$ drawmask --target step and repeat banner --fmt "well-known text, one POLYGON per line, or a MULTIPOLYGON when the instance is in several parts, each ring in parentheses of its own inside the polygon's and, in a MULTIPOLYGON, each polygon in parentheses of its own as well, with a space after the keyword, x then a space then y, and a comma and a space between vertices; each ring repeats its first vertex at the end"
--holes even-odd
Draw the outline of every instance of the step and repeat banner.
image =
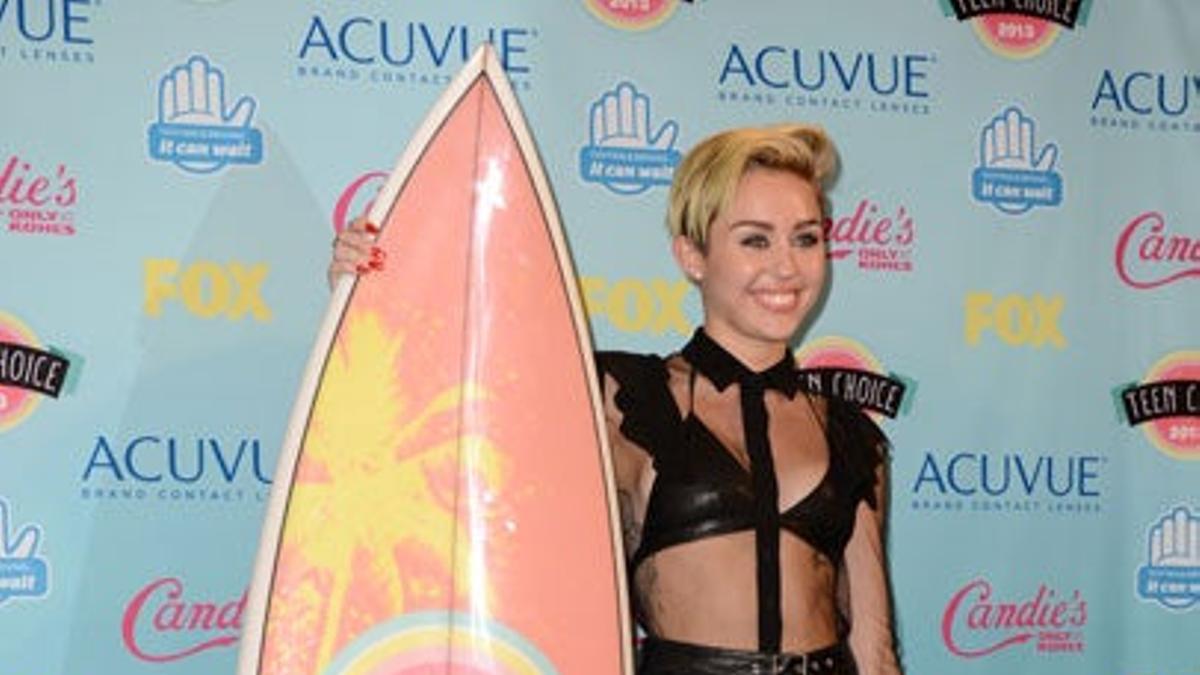
MULTIPOLYGON (((729 126, 800 120, 821 123, 837 141, 844 161, 828 224, 832 284, 819 316, 796 345, 799 360, 826 369, 826 393, 870 407, 893 440, 889 542, 899 643, 909 673, 1200 674, 1200 48, 1200 6, 1191 0, 843 0, 839 2, 622 0, 255 2, 247 0, 0 0, 0 672, 4 675, 204 675, 232 672, 259 525, 293 396, 329 294, 324 274, 334 233, 368 205, 427 108, 480 42, 494 43, 529 118, 558 197, 599 347, 667 353, 681 345, 700 319, 698 296, 671 263, 663 221, 668 182, 683 153, 702 137, 729 126)), ((421 594, 421 571, 400 571, 406 593, 421 594)))

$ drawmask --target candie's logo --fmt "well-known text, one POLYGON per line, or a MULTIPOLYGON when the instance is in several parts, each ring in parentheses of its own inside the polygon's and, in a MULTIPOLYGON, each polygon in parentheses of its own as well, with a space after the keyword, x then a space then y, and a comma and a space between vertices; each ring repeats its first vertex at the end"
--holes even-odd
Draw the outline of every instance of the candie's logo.
POLYGON ((871 351, 855 339, 839 336, 826 336, 809 342, 794 355, 801 370, 801 388, 814 393, 845 401, 861 407, 893 418, 902 412, 908 412, 916 386, 914 380, 892 373, 887 373, 871 351))
POLYGON ((1148 528, 1146 564, 1138 568, 1136 590, 1138 597, 1149 602, 1156 602, 1171 610, 1183 611, 1195 608, 1200 601, 1200 511, 1194 511, 1185 505, 1177 505, 1148 528))
POLYGON ((1120 415, 1132 426, 1141 426, 1150 442, 1161 451, 1178 459, 1200 460, 1200 351, 1181 351, 1169 354, 1154 364, 1141 383, 1125 385, 1116 390, 1120 415))
POLYGON ((1189 235, 1167 227, 1167 218, 1159 211, 1147 211, 1131 219, 1121 231, 1117 239, 1114 254, 1114 262, 1117 275, 1128 286, 1141 290, 1149 290, 1175 282, 1200 280, 1200 235, 1189 235))
POLYGON ((17 154, 10 154, 6 160, 0 155, 0 213, 0 222, 8 232, 27 234, 43 234, 69 236, 76 234, 75 208, 79 195, 78 181, 73 173, 63 162, 51 167, 39 167, 32 162, 17 154))
POLYGON ((1087 601, 1077 588, 1065 593, 1042 583, 1025 596, 1008 599, 993 597, 993 585, 985 579, 976 579, 965 585, 950 598, 943 613, 941 629, 944 645, 955 656, 966 659, 980 658, 1011 648, 1032 648, 1044 653, 1067 652, 1082 652, 1084 648, 1084 629, 1088 621, 1087 601))
POLYGON ((30 329, 16 317, 0 311, 0 433, 12 429, 30 416, 43 397, 59 398, 61 393, 72 391, 77 368, 72 367, 72 361, 79 361, 78 357, 70 356, 55 348, 45 348, 30 329))
POLYGON ((0 606, 12 598, 35 599, 45 597, 49 591, 49 566, 44 558, 37 555, 42 533, 41 525, 34 524, 20 526, 10 520, 9 503, 0 496, 0 606))
POLYGON ((937 0, 945 16, 955 16, 960 21, 969 21, 981 42, 995 54, 1014 60, 1027 59, 1038 56, 1055 42, 1063 28, 1070 29, 1085 25, 1091 6, 1091 0, 937 0))
POLYGON ((367 171, 357 177, 345 187, 336 202, 331 217, 332 225, 335 232, 340 232, 348 226, 353 219, 368 212, 376 196, 385 183, 388 176, 388 172, 380 171, 367 171))
POLYGON ((149 154, 154 159, 174 164, 186 172, 200 174, 214 173, 231 164, 260 164, 264 158, 261 132, 250 124, 256 108, 255 99, 243 95, 227 107, 226 103, 233 97, 227 94, 225 74, 202 55, 191 55, 185 63, 175 65, 161 77, 157 94, 157 119, 148 129, 149 154))
POLYGON ((610 26, 624 30, 637 31, 644 30, 658 26, 670 18, 677 6, 679 0, 584 0, 584 4, 593 15, 610 26))
POLYGON ((246 601, 244 591, 240 597, 222 601, 198 600, 187 596, 183 581, 175 577, 165 577, 152 581, 136 592, 127 604, 122 617, 122 640, 127 651, 139 660, 156 663, 177 661, 211 649, 232 647, 238 643, 246 601))
POLYGON ((913 268, 917 228, 914 216, 902 203, 888 208, 869 198, 861 198, 850 213, 835 214, 825 219, 824 228, 829 250, 829 257, 834 260, 853 259, 859 269, 886 272, 911 272, 913 268))

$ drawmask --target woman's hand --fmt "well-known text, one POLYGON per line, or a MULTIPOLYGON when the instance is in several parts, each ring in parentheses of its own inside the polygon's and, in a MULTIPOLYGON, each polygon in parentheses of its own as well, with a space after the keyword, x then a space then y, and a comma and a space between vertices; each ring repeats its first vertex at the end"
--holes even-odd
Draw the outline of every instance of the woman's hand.
POLYGON ((334 287, 341 274, 363 274, 383 269, 385 255, 383 250, 374 244, 379 228, 361 216, 352 221, 334 240, 331 261, 328 268, 327 276, 330 287, 334 287))

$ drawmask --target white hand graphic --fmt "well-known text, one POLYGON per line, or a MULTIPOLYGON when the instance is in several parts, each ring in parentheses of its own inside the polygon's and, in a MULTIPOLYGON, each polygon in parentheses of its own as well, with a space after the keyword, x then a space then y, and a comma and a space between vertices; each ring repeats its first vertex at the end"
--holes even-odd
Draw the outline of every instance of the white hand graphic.
POLYGON ((620 83, 613 91, 606 92, 591 108, 591 144, 595 146, 665 150, 670 149, 676 140, 678 125, 673 121, 666 122, 654 135, 650 136, 650 104, 647 95, 638 93, 631 83, 620 83))
POLYGON ((1200 519, 1190 517, 1188 510, 1179 506, 1170 514, 1164 517, 1151 529, 1150 560, 1152 566, 1161 567, 1200 567, 1200 519))
POLYGON ((175 67, 160 80, 159 95, 159 122, 171 124, 240 127, 248 126, 255 107, 254 100, 247 96, 240 98, 230 112, 225 110, 223 73, 201 56, 192 56, 186 64, 175 67))
POLYGON ((1023 115, 1019 109, 1011 107, 993 119, 992 124, 984 129, 981 144, 982 165, 987 168, 1014 169, 1047 172, 1051 171, 1057 158, 1057 146, 1052 143, 1044 147, 1035 162, 1034 133, 1034 120, 1023 115))
POLYGON ((31 558, 36 550, 40 536, 40 530, 36 526, 27 525, 18 532, 10 536, 8 509, 5 500, 0 500, 0 561, 10 559, 24 559, 31 558))

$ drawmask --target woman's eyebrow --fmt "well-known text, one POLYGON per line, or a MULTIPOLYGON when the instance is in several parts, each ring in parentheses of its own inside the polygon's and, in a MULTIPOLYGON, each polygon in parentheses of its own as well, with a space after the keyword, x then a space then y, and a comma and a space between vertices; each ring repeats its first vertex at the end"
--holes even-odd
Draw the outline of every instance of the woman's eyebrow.
MULTIPOLYGON (((744 219, 730 223, 730 230, 745 227, 768 231, 773 231, 775 227, 774 223, 753 219, 744 219)), ((799 229, 811 227, 822 227, 822 219, 815 217, 797 221, 790 227, 793 229, 799 229)))
POLYGON ((731 223, 730 228, 735 229, 741 227, 747 227, 764 230, 774 230, 775 226, 770 222, 752 219, 744 219, 731 223))

